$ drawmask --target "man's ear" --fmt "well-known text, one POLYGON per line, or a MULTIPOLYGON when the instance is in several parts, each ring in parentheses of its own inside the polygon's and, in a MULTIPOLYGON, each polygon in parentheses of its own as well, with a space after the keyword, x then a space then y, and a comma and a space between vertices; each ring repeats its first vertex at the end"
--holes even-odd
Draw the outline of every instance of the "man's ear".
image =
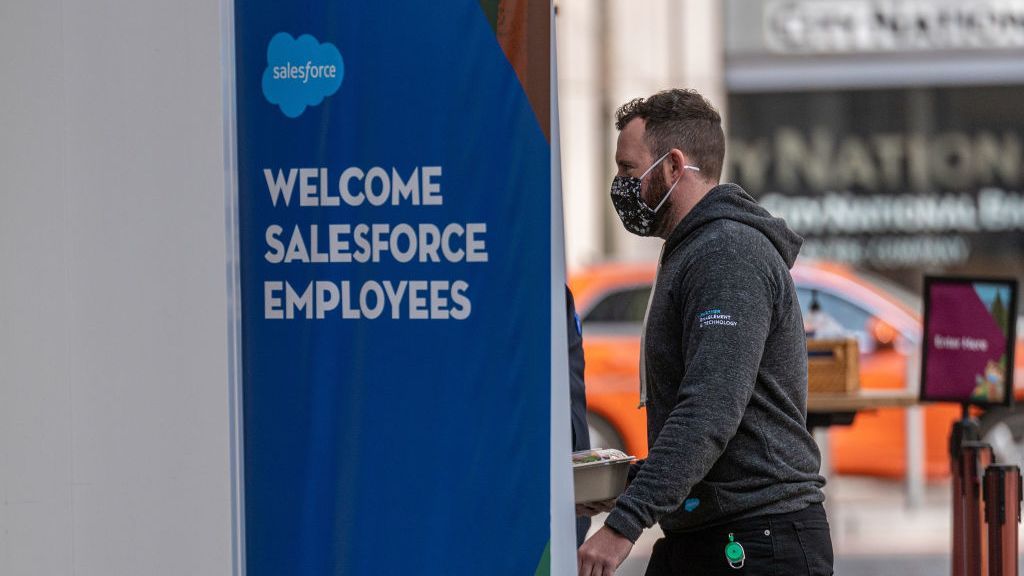
POLYGON ((683 167, 689 163, 688 159, 684 153, 678 149, 674 148, 670 151, 669 158, 666 159, 666 163, 670 165, 670 174, 671 178, 667 181, 672 181, 684 177, 686 169, 683 167))

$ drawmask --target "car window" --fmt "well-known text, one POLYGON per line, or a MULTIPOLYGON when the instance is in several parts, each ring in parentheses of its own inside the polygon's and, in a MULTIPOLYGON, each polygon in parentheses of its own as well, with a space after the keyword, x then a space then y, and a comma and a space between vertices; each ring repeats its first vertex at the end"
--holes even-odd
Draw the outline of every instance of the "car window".
MULTIPOLYGON (((869 320, 873 317, 870 313, 849 301, 828 292, 817 290, 817 296, 821 311, 835 320, 852 336, 857 339, 862 353, 871 353, 875 347, 874 339, 869 333, 869 320)), ((798 298, 800 302, 802 314, 806 320, 812 301, 812 290, 808 288, 797 287, 798 298)))
POLYGON ((600 299, 585 315, 582 319, 584 323, 641 324, 643 320, 651 290, 650 286, 639 286, 637 287, 610 292, 600 299))

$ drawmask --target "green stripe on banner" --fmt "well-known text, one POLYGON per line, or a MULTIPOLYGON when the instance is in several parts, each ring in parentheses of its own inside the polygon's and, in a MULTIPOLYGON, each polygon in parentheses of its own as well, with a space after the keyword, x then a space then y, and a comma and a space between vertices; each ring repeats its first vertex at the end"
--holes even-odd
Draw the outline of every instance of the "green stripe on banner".
POLYGON ((551 545, 549 540, 542 555, 534 576, 550 576, 551 570, 551 553, 550 551, 551 545))
POLYGON ((485 14, 487 19, 491 26, 492 30, 497 31, 497 25, 500 0, 479 0, 480 5, 485 14))

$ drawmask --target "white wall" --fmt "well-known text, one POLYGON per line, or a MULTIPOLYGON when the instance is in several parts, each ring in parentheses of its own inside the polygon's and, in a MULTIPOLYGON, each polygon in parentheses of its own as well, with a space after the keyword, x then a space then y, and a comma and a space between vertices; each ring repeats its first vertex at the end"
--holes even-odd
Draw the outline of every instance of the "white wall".
POLYGON ((609 259, 655 261, 663 242, 658 239, 640 238, 625 232, 611 206, 607 192, 615 171, 613 157, 617 133, 612 115, 618 106, 635 97, 646 97, 666 88, 687 87, 701 91, 724 115, 726 102, 724 85, 722 9, 720 0, 558 0, 559 79, 567 262, 570 270, 609 259))
POLYGON ((606 152, 603 140, 608 136, 602 102, 603 89, 600 74, 602 47, 593 41, 601 35, 599 4, 597 0, 560 0, 558 4, 557 27, 558 89, 563 185, 564 223, 567 265, 571 269, 603 259, 603 224, 607 207, 600 202, 601 192, 610 182, 610 175, 605 179, 602 158, 606 152))
POLYGON ((5 0, 0 7, 0 400, 0 575, 226 575, 231 573, 231 505, 222 80, 220 3, 207 0, 160 2, 152 0, 5 0))

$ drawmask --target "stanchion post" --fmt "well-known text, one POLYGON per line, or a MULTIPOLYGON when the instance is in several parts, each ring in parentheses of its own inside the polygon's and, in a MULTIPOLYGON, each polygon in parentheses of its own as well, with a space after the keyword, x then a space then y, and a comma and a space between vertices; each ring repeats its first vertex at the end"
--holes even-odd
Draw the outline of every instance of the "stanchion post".
POLYGON ((983 472, 992 462, 992 451, 990 445, 979 442, 962 442, 961 447, 960 467, 962 480, 961 497, 964 501, 963 506, 963 542, 964 576, 985 576, 987 572, 987 544, 985 527, 982 515, 982 490, 983 472))
POLYGON ((988 546, 989 576, 1018 576, 1018 525, 1021 519, 1021 502, 1023 496, 1020 470, 1016 465, 994 464, 986 469, 983 487, 985 506, 985 519, 988 529, 988 546))
POLYGON ((962 467, 960 463, 962 458, 961 447, 966 442, 974 442, 980 439, 980 430, 977 422, 971 419, 969 415, 968 406, 964 404, 962 420, 954 423, 950 439, 950 455, 952 478, 952 553, 951 576, 967 576, 965 516, 965 508, 967 501, 962 467))

